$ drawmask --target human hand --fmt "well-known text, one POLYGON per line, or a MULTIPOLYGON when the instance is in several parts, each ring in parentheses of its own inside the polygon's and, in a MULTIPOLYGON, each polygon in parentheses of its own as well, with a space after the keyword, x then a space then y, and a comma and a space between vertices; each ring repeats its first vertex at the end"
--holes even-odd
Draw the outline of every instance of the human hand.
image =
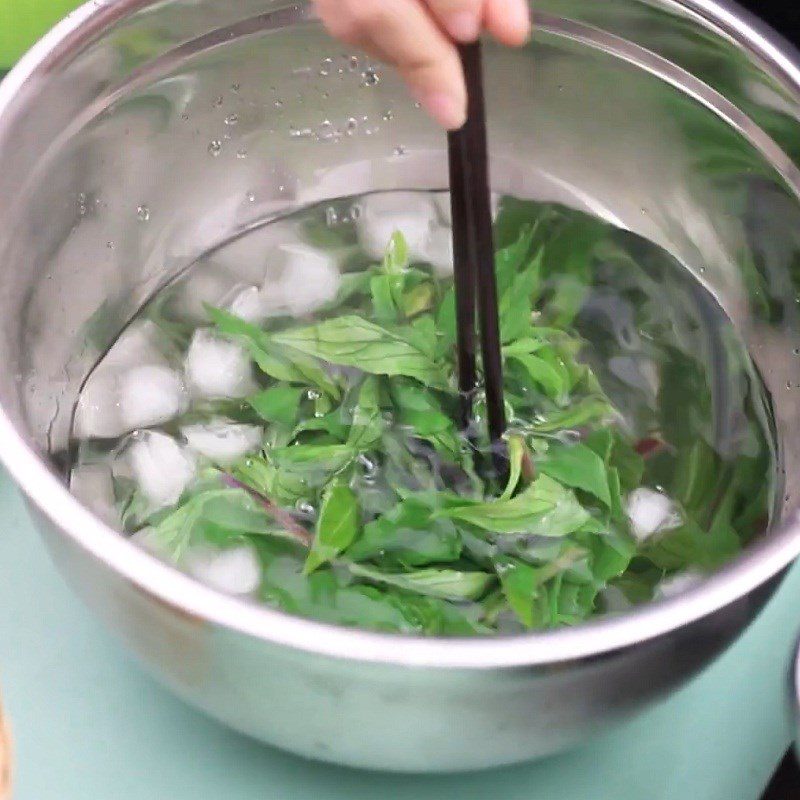
POLYGON ((314 0, 320 16, 331 35, 348 44, 361 48, 383 61, 396 67, 408 85, 413 95, 435 120, 448 129, 458 129, 466 120, 467 96, 465 82, 456 44, 475 41, 484 30, 504 45, 517 46, 524 44, 530 32, 530 15, 527 0, 314 0))

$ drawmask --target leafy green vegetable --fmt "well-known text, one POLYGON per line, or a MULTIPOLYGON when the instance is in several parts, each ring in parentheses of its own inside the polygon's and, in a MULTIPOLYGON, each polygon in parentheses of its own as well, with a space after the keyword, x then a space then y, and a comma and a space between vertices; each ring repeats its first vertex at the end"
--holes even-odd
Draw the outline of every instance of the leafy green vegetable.
POLYGON ((387 573, 376 569, 354 564, 349 567, 354 575, 379 584, 385 584, 431 597, 454 601, 476 600, 483 596, 495 581, 494 576, 480 572, 470 572, 448 569, 429 569, 396 573, 387 573))
MULTIPOLYGON (((160 427, 197 465, 197 477, 176 489, 182 496, 165 507, 140 484, 137 464, 147 437, 80 442, 79 464, 109 466, 117 511, 125 530, 179 565, 188 564, 194 547, 223 549, 245 543, 260 557, 260 600, 274 608, 335 624, 433 636, 471 636, 573 625, 614 608, 620 598, 643 603, 658 593, 661 582, 684 570, 711 571, 732 558, 769 524, 776 488, 769 479, 775 470, 768 399, 729 324, 705 290, 685 278, 672 259, 636 237, 560 207, 504 198, 496 222, 496 268, 507 413, 508 471, 498 476, 484 423, 486 398, 479 388, 474 399, 475 425, 467 432, 459 430, 454 280, 413 257, 401 232, 394 233, 380 262, 360 250, 354 225, 327 226, 324 209, 310 210, 295 228, 305 243, 332 249, 343 271, 334 297, 298 320, 286 314, 256 326, 220 308, 206 309, 216 335, 241 343, 257 369, 258 388, 247 398, 193 399, 187 412, 160 427), (222 472, 184 440, 186 426, 217 425, 231 423, 231 446, 237 444, 237 423, 263 429, 263 441, 222 472), (659 498, 681 519, 672 530, 659 523, 659 498), (657 489, 654 508, 645 501, 657 489)), ((164 338, 155 348, 167 362, 181 363, 198 323, 181 317, 178 285, 149 303, 141 317, 164 338)), ((748 284, 763 289, 760 263, 744 265, 748 284)), ((779 313, 780 298, 764 296, 761 313, 779 313)), ((97 346, 106 346, 113 331, 97 330, 97 346)))
POLYGON ((248 398, 248 402, 261 418, 268 422, 283 424, 289 426, 294 423, 298 415, 301 397, 305 394, 303 389, 287 386, 278 386, 259 393, 248 398))
POLYGON ((394 328, 382 327, 362 318, 354 316, 344 316, 331 319, 309 327, 284 331, 273 335, 272 341, 302 353, 336 364, 358 368, 367 373, 394 376, 403 375, 417 379, 428 385, 447 389, 448 382, 443 365, 433 360, 430 355, 421 348, 413 335, 413 329, 407 326, 394 328))
POLYGON ((554 443, 543 458, 536 461, 536 466, 539 471, 559 481, 565 485, 588 492, 598 498, 607 506, 611 506, 611 497, 606 466, 598 455, 584 444, 565 445, 554 443))
POLYGON ((562 537, 577 530, 588 521, 590 515, 580 504, 574 494, 561 484, 546 476, 541 476, 526 490, 512 499, 458 506, 441 510, 439 515, 462 521, 496 534, 522 534, 552 537, 562 537))
POLYGON ((326 491, 317 523, 315 537, 305 565, 305 573, 309 574, 324 564, 332 560, 352 543, 358 534, 360 523, 360 516, 357 497, 349 487, 335 484, 326 491))

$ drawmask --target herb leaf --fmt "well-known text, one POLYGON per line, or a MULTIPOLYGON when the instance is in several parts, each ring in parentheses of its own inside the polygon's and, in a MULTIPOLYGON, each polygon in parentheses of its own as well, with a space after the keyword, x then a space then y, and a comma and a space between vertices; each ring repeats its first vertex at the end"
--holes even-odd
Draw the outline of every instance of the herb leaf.
POLYGON ((524 534, 551 537, 562 537, 577 530, 589 520, 590 515, 579 503, 573 492, 544 474, 523 492, 512 499, 458 506, 441 510, 437 514, 462 521, 497 534, 524 534))
POLYGON ((592 450, 584 444, 565 445, 558 443, 553 443, 544 457, 536 462, 538 470, 568 486, 586 491, 599 499, 607 506, 611 507, 611 498, 606 468, 601 458, 592 450))
POLYGON ((305 574, 310 574, 324 564, 332 560, 352 543, 359 533, 360 515, 357 498, 351 488, 340 485, 334 485, 326 492, 317 522, 314 541, 304 567, 305 574))
POLYGON ((413 328, 385 328, 356 316, 343 316, 324 321, 316 325, 283 331, 272 336, 275 343, 290 347, 297 351, 341 365, 355 367, 367 373, 392 376, 403 375, 414 378, 428 385, 447 389, 448 383, 442 365, 433 360, 416 342, 412 343, 413 328))

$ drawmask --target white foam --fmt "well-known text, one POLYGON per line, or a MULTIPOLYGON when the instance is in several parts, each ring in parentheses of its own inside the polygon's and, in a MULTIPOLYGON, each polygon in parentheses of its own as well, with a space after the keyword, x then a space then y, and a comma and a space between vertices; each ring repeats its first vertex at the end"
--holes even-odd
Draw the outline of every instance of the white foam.
POLYGON ((188 425, 181 428, 181 432, 192 450, 220 465, 230 464, 245 455, 256 451, 260 448, 263 437, 263 429, 257 426, 232 423, 224 420, 217 420, 207 424, 188 425))
POLYGON ((182 447, 172 438, 164 434, 150 431, 139 435, 126 451, 126 457, 130 465, 133 477, 142 493, 152 505, 156 509, 168 506, 177 502, 196 474, 196 466, 193 454, 182 447))
POLYGON ((224 593, 234 595, 244 595, 251 594, 259 587, 261 579, 261 570, 257 554, 252 546, 244 545, 222 550, 207 547, 193 547, 186 556, 186 566, 189 573, 205 584, 224 593))
POLYGON ((241 398, 253 393, 256 389, 250 357, 245 348, 237 343, 220 338, 209 330, 197 330, 193 337, 185 361, 185 373, 192 395, 199 398, 241 398))
POLYGON ((658 533, 675 528, 681 525, 682 521, 680 510, 672 499, 663 493, 648 488, 642 487, 630 493, 627 503, 627 513, 630 520, 635 537, 640 541, 644 541, 658 533))
POLYGON ((127 431, 159 425, 174 419, 188 409, 188 396, 182 380, 176 371, 164 366, 146 365, 129 370, 119 376, 118 385, 119 408, 122 424, 127 431))

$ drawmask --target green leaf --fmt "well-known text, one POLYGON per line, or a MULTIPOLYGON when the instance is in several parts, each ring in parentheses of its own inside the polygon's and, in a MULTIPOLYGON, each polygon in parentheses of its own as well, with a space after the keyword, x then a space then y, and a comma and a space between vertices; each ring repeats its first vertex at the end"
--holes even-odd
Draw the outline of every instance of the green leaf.
POLYGON ((529 353, 514 352, 508 357, 512 360, 518 362, 524 369, 529 379, 535 384, 541 387, 545 394, 557 402, 564 402, 568 389, 568 377, 539 356, 529 353))
POLYGON ((565 445, 553 442, 545 456, 536 462, 538 470, 568 486, 585 491, 595 496, 607 506, 612 506, 606 467, 601 458, 591 449, 584 444, 565 445))
POLYGON ((408 267, 409 261, 409 252, 407 242, 401 231, 395 231, 392 235, 388 244, 384 258, 383 265, 384 272, 389 275, 402 273, 408 267))
POLYGON ((358 535, 360 524, 360 512, 357 498, 353 491, 346 486, 338 485, 330 488, 325 494, 316 525, 315 537, 304 568, 305 574, 310 574, 324 564, 331 561, 342 552, 348 548, 358 535))
POLYGON ((380 386, 378 377, 370 376, 363 382, 359 395, 358 402, 354 410, 352 425, 347 442, 348 446, 357 451, 362 452, 369 449, 379 442, 386 428, 386 423, 381 412, 380 401, 380 386))
POLYGON ((523 534, 556 537, 562 537, 577 530, 589 520, 590 516, 581 506, 572 492, 551 478, 543 475, 522 493, 510 500, 501 500, 485 503, 466 504, 442 510, 436 514, 462 521, 496 534, 523 534))
POLYGON ((304 389, 287 386, 277 386, 247 398, 247 402, 259 415, 263 419, 269 422, 290 426, 294 424, 299 411, 300 401, 305 393, 304 389))
POLYGON ((461 553, 461 540, 454 523, 450 519, 434 518, 430 503, 412 495, 386 513, 364 526, 362 534, 347 552, 347 557, 355 561, 362 561, 379 557, 387 557, 407 567, 414 567, 457 560, 461 553))
POLYGON ((519 484, 522 473, 523 461, 526 455, 527 450, 524 438, 518 435, 510 435, 507 440, 509 464, 509 477, 505 490, 499 499, 501 501, 506 501, 511 499, 519 484))
POLYGON ((436 291, 433 283, 425 281, 409 289, 403 294, 401 304, 404 315, 408 318, 412 318, 432 309, 436 296, 436 291))
POLYGON ((393 586, 411 592, 440 599, 456 601, 477 600, 485 593, 496 580, 495 576, 481 572, 470 572, 448 569, 426 569, 401 573, 386 573, 374 568, 359 564, 353 564, 348 567, 353 575, 378 584, 393 586))
POLYGON ((236 339, 245 345, 254 361, 263 372, 276 380, 316 387, 337 400, 341 394, 340 389, 318 362, 298 351, 285 347, 276 346, 274 339, 259 328, 226 311, 206 305, 206 310, 209 317, 221 333, 236 339))
POLYGON ((623 436, 619 431, 612 429, 613 447, 608 464, 618 471, 621 488, 630 491, 641 486, 644 472, 644 459, 636 451, 630 441, 623 436))
POLYGON ((439 401, 426 387, 409 380, 400 379, 391 381, 390 388, 390 395, 397 408, 397 421, 402 425, 408 425, 413 429, 415 434, 422 436, 438 433, 452 428, 454 424, 452 416, 445 414, 439 401))
POLYGON ((530 426, 533 431, 540 433, 551 433, 565 429, 571 429, 592 423, 605 422, 611 415, 613 410, 608 401, 603 398, 588 397, 565 408, 544 415, 539 419, 535 420, 530 426))
POLYGON ((416 342, 412 344, 413 330, 407 327, 390 329, 382 327, 356 316, 344 316, 331 319, 309 327, 286 330, 273 335, 273 340, 303 353, 340 365, 355 367, 367 373, 393 376, 404 375, 415 378, 428 385, 447 389, 448 382, 444 369, 416 342))
POLYGON ((318 445, 310 444, 300 444, 271 450, 267 455, 269 460, 283 477, 290 475, 300 477, 305 485, 311 488, 320 488, 351 464, 357 454, 351 446, 339 444, 318 445))
POLYGON ((375 319, 382 324, 392 324, 398 320, 398 309, 394 297, 395 290, 393 286, 397 281, 395 276, 382 274, 374 276, 369 284, 372 297, 373 314, 375 319))
POLYGON ((180 560, 190 545, 199 541, 212 540, 218 544, 246 535, 267 535, 282 538, 288 536, 246 491, 234 489, 215 489, 202 491, 188 498, 185 502, 155 525, 155 540, 176 562, 180 560))
POLYGON ((502 294, 499 306, 499 313, 501 332, 501 340, 505 345, 525 335, 531 326, 534 293, 539 283, 540 276, 542 251, 526 267, 523 271, 515 275, 508 289, 502 294))
POLYGON ((506 558, 497 563, 497 572, 501 582, 502 591, 511 609, 525 627, 530 629, 537 626, 534 611, 534 605, 541 596, 541 587, 547 577, 542 569, 537 568, 516 559, 506 558))
POLYGON ((523 266, 529 258, 531 249, 536 232, 536 225, 523 225, 515 241, 511 244, 497 251, 495 258, 495 268, 498 293, 500 297, 505 296, 515 279, 522 270, 523 266))

